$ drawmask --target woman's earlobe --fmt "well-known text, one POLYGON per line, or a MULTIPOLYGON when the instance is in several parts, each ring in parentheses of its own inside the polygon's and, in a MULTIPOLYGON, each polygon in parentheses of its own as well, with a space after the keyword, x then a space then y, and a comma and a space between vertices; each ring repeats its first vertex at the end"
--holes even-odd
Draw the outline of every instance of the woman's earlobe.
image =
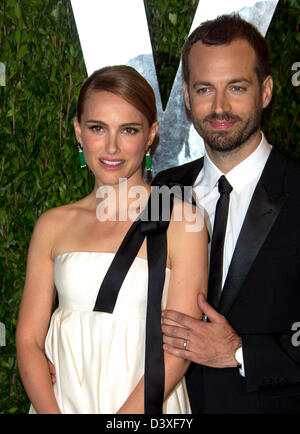
POLYGON ((77 142, 81 144, 81 130, 80 125, 78 121, 77 116, 74 120, 73 124, 74 126, 75 134, 77 141, 77 142))
POLYGON ((159 125, 158 121, 155 121, 153 125, 152 126, 152 135, 151 142, 152 144, 157 134, 159 129, 159 125))
POLYGON ((159 125, 158 121, 155 121, 151 126, 150 133, 148 137, 147 143, 146 144, 145 151, 147 152, 150 147, 151 149, 151 145, 155 142, 155 139, 157 135, 159 127, 159 125))

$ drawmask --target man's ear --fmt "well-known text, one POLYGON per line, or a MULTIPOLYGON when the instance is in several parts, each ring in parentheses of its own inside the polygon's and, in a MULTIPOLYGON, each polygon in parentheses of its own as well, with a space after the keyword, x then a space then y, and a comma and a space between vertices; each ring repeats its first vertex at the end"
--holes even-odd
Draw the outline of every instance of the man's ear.
POLYGON ((189 111, 191 111, 190 102, 188 87, 188 84, 183 80, 182 84, 184 93, 184 98, 186 106, 189 111))
POLYGON ((272 98, 273 82, 271 75, 268 75, 261 85, 262 101, 262 108, 263 108, 267 107, 270 102, 272 98))
POLYGON ((82 144, 81 133, 81 128, 77 118, 76 116, 73 123, 75 132, 76 139, 78 143, 82 144))

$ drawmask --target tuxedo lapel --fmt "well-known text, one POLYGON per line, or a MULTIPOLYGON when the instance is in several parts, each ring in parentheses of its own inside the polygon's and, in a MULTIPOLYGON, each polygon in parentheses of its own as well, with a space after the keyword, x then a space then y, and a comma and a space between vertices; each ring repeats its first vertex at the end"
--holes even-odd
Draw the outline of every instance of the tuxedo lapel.
POLYGON ((159 173, 154 179, 151 184, 152 187, 157 186, 161 186, 166 185, 171 189, 176 186, 174 194, 182 200, 191 201, 195 206, 196 204, 194 197, 192 189, 196 179, 203 166, 203 157, 196 160, 185 164, 181 166, 168 169, 159 173), (177 187, 180 187, 180 196, 178 196, 178 191, 177 187))
POLYGON ((271 153, 261 177, 258 183, 249 206, 236 246, 228 272, 218 309, 220 313, 225 314, 229 311, 241 288, 245 279, 255 260, 260 249, 267 237, 284 203, 286 197, 283 190, 286 166, 286 161, 274 148, 271 153))
POLYGON ((196 160, 177 167, 174 167, 163 171, 157 174, 151 184, 152 186, 161 185, 168 185, 170 188, 174 185, 193 186, 194 183, 199 173, 203 166, 203 157, 196 160))

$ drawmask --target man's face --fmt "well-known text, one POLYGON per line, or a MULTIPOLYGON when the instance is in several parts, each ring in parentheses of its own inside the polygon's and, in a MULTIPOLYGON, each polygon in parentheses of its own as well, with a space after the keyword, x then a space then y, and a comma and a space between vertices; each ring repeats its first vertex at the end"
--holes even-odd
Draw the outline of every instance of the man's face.
POLYGON ((191 113, 195 128, 202 137, 207 147, 213 151, 228 152, 238 148, 245 144, 250 144, 258 139, 262 109, 267 106, 271 98, 272 90, 272 80, 269 75, 260 87, 255 69, 256 63, 256 54, 246 40, 238 39, 228 45, 214 46, 208 46, 198 42, 192 46, 189 56, 189 63, 190 77, 189 84, 184 83, 184 90, 185 102, 191 113))

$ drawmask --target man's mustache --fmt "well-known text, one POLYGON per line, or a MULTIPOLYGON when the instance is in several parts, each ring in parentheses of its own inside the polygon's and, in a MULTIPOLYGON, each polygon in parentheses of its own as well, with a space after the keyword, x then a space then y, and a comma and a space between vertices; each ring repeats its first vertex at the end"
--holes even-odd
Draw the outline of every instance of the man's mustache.
POLYGON ((239 121, 243 120, 237 115, 234 115, 226 113, 218 114, 214 113, 210 115, 209 115, 204 118, 204 121, 211 122, 219 121, 220 122, 228 122, 239 121))

